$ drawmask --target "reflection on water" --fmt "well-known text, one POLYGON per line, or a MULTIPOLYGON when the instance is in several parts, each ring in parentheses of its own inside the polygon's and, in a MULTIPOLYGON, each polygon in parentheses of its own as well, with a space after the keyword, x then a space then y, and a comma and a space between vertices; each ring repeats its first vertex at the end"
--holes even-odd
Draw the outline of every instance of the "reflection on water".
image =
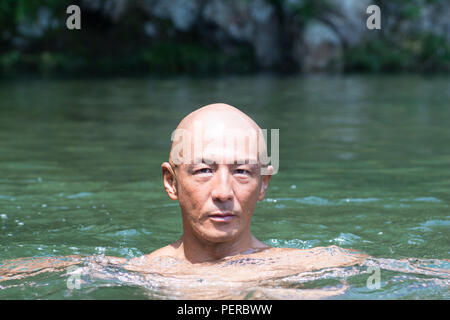
MULTIPOLYGON (((167 198, 161 185, 160 163, 166 160, 170 146, 170 134, 182 117, 199 106, 220 101, 240 107, 265 129, 280 128, 280 172, 273 177, 265 200, 257 206, 253 219, 252 230, 255 236, 270 246, 304 249, 333 245, 360 250, 372 256, 381 267, 381 289, 367 290, 367 265, 313 271, 280 281, 276 286, 270 285, 232 291, 235 298, 280 297, 303 298, 319 289, 336 298, 431 298, 448 299, 448 260, 450 249, 448 238, 450 191, 450 98, 450 79, 412 76, 344 77, 278 77, 261 76, 214 79, 178 79, 28 80, 0 84, 0 260, 25 257, 64 256, 73 254, 118 256, 130 259, 146 254, 175 240, 180 236, 181 222, 178 205, 167 198), (415 256, 420 262, 400 262, 415 256)), ((148 282, 131 271, 92 262, 81 276, 87 283, 78 290, 67 290, 66 280, 70 276, 64 271, 39 274, 26 279, 0 282, 0 298, 141 298, 176 297, 178 290, 160 290, 156 285, 165 279, 156 275, 148 282), (89 270, 95 270, 102 276, 96 277, 89 270)), ((197 291, 205 287, 190 279, 197 291)))

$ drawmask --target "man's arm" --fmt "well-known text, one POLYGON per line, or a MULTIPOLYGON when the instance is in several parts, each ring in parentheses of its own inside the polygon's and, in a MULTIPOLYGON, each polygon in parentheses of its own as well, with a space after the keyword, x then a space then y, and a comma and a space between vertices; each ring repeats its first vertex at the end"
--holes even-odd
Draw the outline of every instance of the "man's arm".
POLYGON ((78 264, 82 262, 84 258, 76 255, 69 255, 71 256, 51 257, 42 257, 22 258, 0 261, 0 282, 8 280, 18 279, 39 274, 39 273, 57 271, 65 268, 69 266, 78 264))

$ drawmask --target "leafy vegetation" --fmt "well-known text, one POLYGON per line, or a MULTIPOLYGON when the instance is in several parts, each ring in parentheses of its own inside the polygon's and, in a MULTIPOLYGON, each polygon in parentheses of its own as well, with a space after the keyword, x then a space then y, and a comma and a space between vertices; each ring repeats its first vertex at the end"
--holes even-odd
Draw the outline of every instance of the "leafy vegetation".
MULTIPOLYGON (((69 4, 81 4, 78 0, 1 0, 0 5, 0 74, 28 73, 51 74, 73 74, 90 72, 103 74, 118 73, 149 73, 167 74, 188 73, 192 74, 252 72, 258 70, 251 44, 233 43, 233 50, 223 50, 220 44, 214 41, 207 41, 198 34, 197 29, 186 32, 175 31, 170 19, 159 19, 156 23, 158 30, 158 36, 150 39, 144 34, 143 24, 146 19, 139 10, 131 10, 121 21, 112 21, 95 11, 83 16, 83 25, 88 26, 89 32, 70 32, 63 28, 66 16, 65 9, 69 4), (41 36, 28 38, 21 35, 20 26, 27 22, 31 23, 37 19, 41 7, 46 7, 60 23, 59 28, 48 28, 41 36), (27 46, 16 45, 21 41, 27 41, 27 46)), ((450 72, 450 44, 445 38, 432 34, 407 34, 400 40, 387 35, 361 43, 355 47, 345 48, 343 58, 344 71, 355 72, 450 72)), ((303 26, 313 19, 320 19, 323 15, 333 9, 329 0, 305 0, 301 1, 275 0, 268 0, 278 11, 279 16, 287 8, 303 26)), ((398 0, 394 2, 390 0, 375 0, 384 13, 384 8, 395 6, 396 20, 401 21, 419 19, 423 3, 442 4, 445 0, 398 0)), ((290 70, 285 65, 283 70, 290 70)))
POLYGON ((365 43, 354 48, 349 48, 346 52, 344 57, 345 71, 391 72, 450 72, 450 44, 444 39, 431 34, 423 34, 399 43, 386 39, 380 39, 365 43))

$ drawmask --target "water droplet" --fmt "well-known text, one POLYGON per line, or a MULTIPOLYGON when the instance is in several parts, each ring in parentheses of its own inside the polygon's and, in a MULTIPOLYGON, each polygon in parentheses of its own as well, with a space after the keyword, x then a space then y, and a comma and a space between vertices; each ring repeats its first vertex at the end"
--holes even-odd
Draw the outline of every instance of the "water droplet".
POLYGON ((104 247, 96 247, 95 250, 100 254, 104 254, 106 252, 106 248, 104 247))
POLYGON ((0 214, 0 218, 3 219, 7 219, 8 218, 6 214, 0 214))
POLYGON ((296 185, 291 185, 291 189, 296 189, 296 185))
POLYGON ((42 208, 46 208, 47 206, 47 204, 42 204, 42 208))

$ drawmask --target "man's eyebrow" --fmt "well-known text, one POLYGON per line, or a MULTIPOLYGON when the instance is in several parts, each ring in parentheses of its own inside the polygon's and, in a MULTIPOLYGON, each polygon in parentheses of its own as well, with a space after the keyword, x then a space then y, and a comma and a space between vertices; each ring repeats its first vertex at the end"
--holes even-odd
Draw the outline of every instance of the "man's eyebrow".
POLYGON ((197 164, 214 164, 215 162, 213 160, 206 158, 207 159, 203 158, 198 158, 194 159, 194 160, 192 164, 194 165, 197 164))
POLYGON ((240 160, 238 159, 236 163, 237 165, 242 164, 254 165, 258 165, 259 163, 257 159, 253 158, 249 159, 240 159, 240 160))
MULTIPOLYGON (((229 163, 224 163, 226 164, 238 166, 239 165, 246 165, 255 166, 259 165, 259 162, 255 159, 239 159, 229 163)), ((223 163, 218 163, 211 159, 207 158, 199 158, 195 160, 191 165, 201 164, 212 165, 222 164, 223 163)))

